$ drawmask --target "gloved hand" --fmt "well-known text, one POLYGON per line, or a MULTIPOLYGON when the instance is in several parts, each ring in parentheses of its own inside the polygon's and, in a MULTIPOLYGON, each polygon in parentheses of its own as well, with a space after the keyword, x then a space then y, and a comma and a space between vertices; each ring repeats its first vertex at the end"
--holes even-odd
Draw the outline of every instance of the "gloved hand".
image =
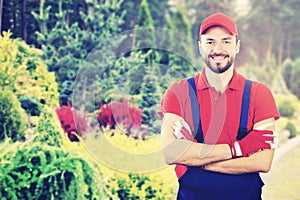
POLYGON ((191 130, 189 126, 185 120, 181 120, 180 122, 175 122, 174 127, 173 125, 174 133, 175 137, 179 139, 186 139, 192 141, 194 140, 194 137, 191 130))
POLYGON ((240 156, 246 157, 251 155, 251 154, 263 149, 273 149, 277 148, 278 141, 277 137, 277 133, 275 131, 265 130, 253 130, 245 137, 241 140, 237 141, 234 141, 231 145, 232 158, 233 157, 242 157, 240 156))

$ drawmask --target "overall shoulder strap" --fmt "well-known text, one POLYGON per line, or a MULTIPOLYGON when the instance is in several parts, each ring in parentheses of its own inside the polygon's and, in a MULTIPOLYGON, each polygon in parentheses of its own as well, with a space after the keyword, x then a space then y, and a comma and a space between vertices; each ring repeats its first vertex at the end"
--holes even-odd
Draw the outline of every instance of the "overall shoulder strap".
POLYGON ((187 79, 189 88, 189 93, 191 104, 192 116, 194 128, 194 130, 193 134, 196 140, 201 143, 204 143, 203 133, 202 128, 200 116, 200 106, 198 102, 196 86, 195 84, 194 77, 192 77, 187 79))
POLYGON ((242 105, 240 117, 240 123, 238 133, 236 139, 239 140, 243 139, 248 133, 247 127, 248 119, 248 113, 250 101, 250 96, 251 92, 252 82, 251 80, 246 80, 243 93, 242 101, 242 105))

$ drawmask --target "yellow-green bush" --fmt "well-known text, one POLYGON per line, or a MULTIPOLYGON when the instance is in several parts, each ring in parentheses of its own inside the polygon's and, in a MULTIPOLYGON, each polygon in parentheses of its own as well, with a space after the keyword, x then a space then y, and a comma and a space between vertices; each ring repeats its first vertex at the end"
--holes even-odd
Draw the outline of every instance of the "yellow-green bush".
POLYGON ((282 95, 278 94, 274 96, 276 97, 275 98, 278 110, 280 113, 282 117, 292 117, 296 111, 296 106, 298 101, 296 96, 292 95, 282 95))
POLYGON ((88 134, 85 140, 85 144, 90 153, 94 155, 98 160, 101 166, 101 170, 105 178, 109 196, 113 199, 127 199, 174 199, 177 191, 177 179, 174 171, 174 167, 168 166, 164 163, 163 156, 161 151, 162 147, 160 135, 155 135, 146 140, 137 140, 128 136, 120 130, 116 130, 114 133, 107 131, 96 138, 88 134), (145 156, 145 158, 149 158, 149 160, 141 158, 137 155, 145 156), (154 157, 151 157, 150 153, 154 153, 154 157))
POLYGON ((14 91, 18 97, 25 96, 34 96, 38 101, 51 106, 58 106, 58 91, 57 84, 55 80, 55 76, 53 72, 48 72, 47 67, 41 58, 42 52, 41 50, 31 47, 23 41, 19 39, 10 39, 11 32, 2 32, 0 39, 0 87, 8 89, 14 91))

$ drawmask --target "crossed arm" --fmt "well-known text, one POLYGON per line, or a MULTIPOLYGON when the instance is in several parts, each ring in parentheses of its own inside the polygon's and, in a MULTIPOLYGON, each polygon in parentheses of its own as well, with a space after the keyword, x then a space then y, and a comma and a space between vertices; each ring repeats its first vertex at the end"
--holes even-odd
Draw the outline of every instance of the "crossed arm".
MULTIPOLYGON (((228 144, 221 144, 211 145, 193 142, 188 140, 181 139, 177 139, 174 134, 173 126, 175 122, 179 122, 183 119, 181 117, 174 114, 169 113, 165 113, 161 130, 162 137, 163 151, 165 159, 167 164, 180 164, 190 166, 197 166, 202 167, 206 170, 230 174, 236 174, 256 172, 267 172, 270 170, 274 154, 274 150, 270 150, 260 151, 255 153, 248 157, 243 157, 232 159, 232 155, 230 147, 228 144)), ((261 122, 257 123, 254 127, 273 120, 274 119, 268 119, 261 122)), ((268 130, 274 131, 275 127, 269 127, 268 130)))

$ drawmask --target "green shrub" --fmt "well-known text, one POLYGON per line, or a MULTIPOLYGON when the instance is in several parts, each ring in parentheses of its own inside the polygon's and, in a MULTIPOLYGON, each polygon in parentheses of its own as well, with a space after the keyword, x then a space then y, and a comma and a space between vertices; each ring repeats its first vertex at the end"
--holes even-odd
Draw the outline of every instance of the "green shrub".
POLYGON ((279 112, 281 116, 286 117, 292 117, 294 114, 296 110, 295 101, 296 103, 297 99, 295 96, 288 96, 280 95, 276 95, 276 97, 275 97, 278 109, 279 112))
POLYGON ((282 74, 287 87, 289 88, 287 89, 291 89, 291 81, 292 73, 294 66, 294 64, 292 60, 288 59, 284 61, 282 69, 282 74))
POLYGON ((36 142, 38 141, 51 146, 61 147, 63 144, 63 140, 67 139, 63 130, 56 114, 54 110, 46 106, 44 106, 42 113, 39 119, 37 127, 35 131, 36 137, 35 135, 34 141, 36 142))
POLYGON ((289 138, 293 138, 296 137, 297 133, 297 132, 296 128, 294 124, 290 122, 288 122, 285 128, 287 130, 290 132, 289 138))
POLYGON ((53 147, 39 143, 32 143, 28 142, 24 143, 17 143, 9 144, 9 142, 0 144, 0 186, 0 195, 2 200, 8 200, 31 199, 38 200, 51 199, 70 200, 103 199, 102 187, 100 182, 102 179, 98 170, 95 166, 84 157, 72 152, 72 153, 61 148, 53 147))
POLYGON ((24 111, 21 107, 20 103, 14 93, 8 90, 5 90, 0 92, 0 142, 5 140, 6 138, 10 138, 14 142, 20 140, 24 140, 25 138, 25 127, 26 121, 25 123, 26 116, 24 111))
POLYGON ((115 173, 108 181, 107 189, 111 192, 113 199, 128 200, 151 199, 155 200, 174 199, 176 195, 176 178, 172 179, 173 175, 175 178, 175 175, 172 169, 168 168, 168 169, 161 170, 157 172, 144 174, 138 173, 115 173))
POLYGON ((294 67, 292 71, 291 81, 290 82, 291 86, 291 90, 293 94, 295 94, 300 100, 300 78, 299 80, 300 74, 300 59, 299 57, 296 61, 295 59, 294 67))
POLYGON ((14 92, 19 98, 23 96, 34 96, 37 101, 42 104, 46 104, 50 106, 58 106, 58 96, 59 96, 57 84, 55 80, 55 74, 48 71, 47 66, 41 58, 43 52, 39 49, 32 47, 28 45, 23 41, 19 39, 11 39, 12 32, 3 32, 0 36, 0 82, 0 87, 3 88, 14 91, 14 92))

